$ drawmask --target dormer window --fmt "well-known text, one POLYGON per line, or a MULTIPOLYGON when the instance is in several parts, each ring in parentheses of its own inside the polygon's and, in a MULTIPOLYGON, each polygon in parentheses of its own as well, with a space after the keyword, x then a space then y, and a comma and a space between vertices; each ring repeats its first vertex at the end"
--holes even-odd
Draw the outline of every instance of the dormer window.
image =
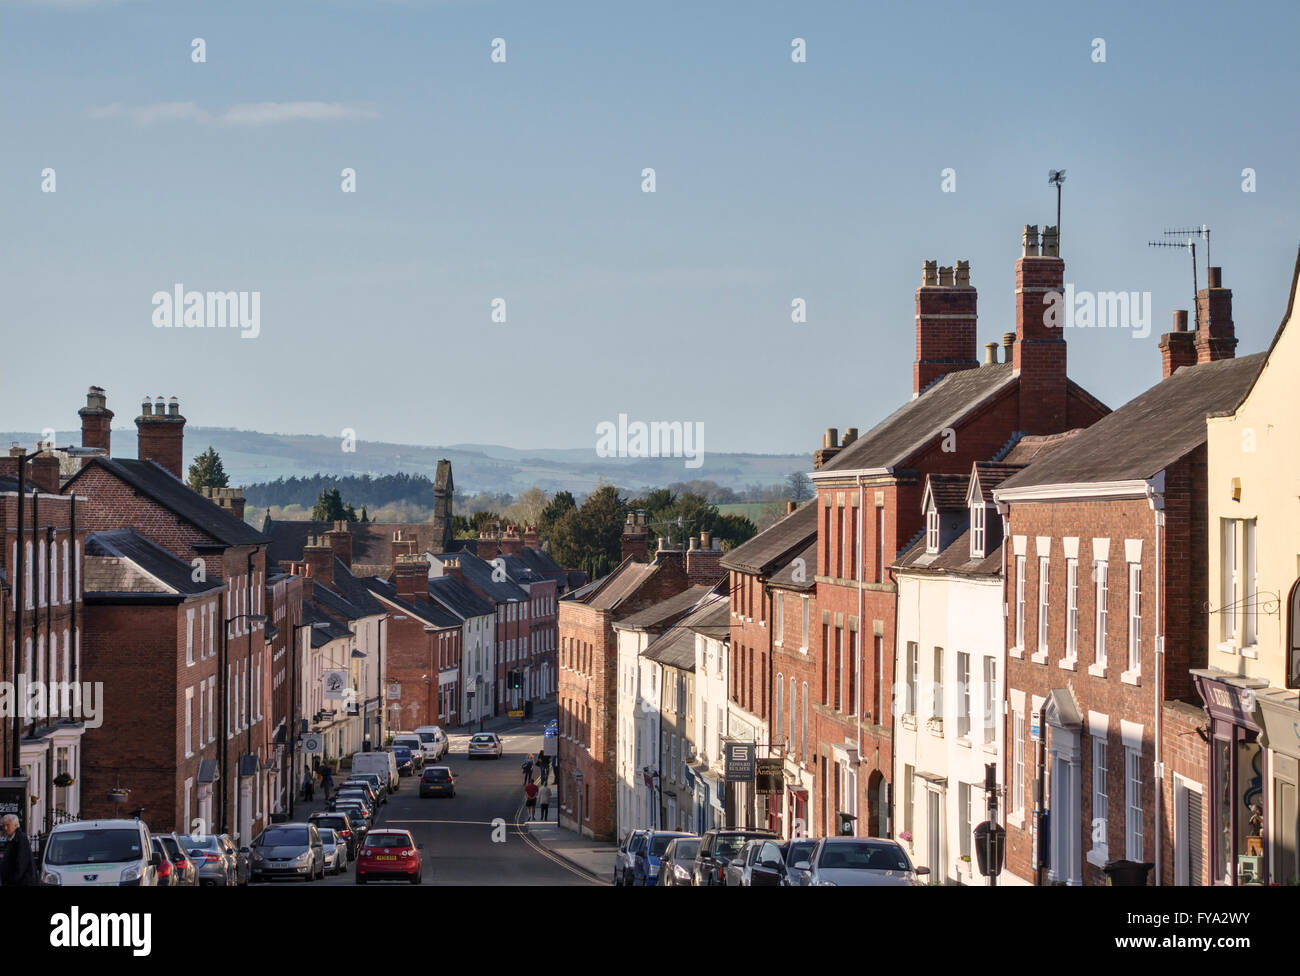
POLYGON ((926 538, 927 554, 938 554, 940 545, 940 518, 938 510, 932 505, 927 513, 927 534, 926 538))
POLYGON ((971 558, 984 558, 986 545, 986 533, 985 529, 986 507, 982 501, 971 506, 971 558))

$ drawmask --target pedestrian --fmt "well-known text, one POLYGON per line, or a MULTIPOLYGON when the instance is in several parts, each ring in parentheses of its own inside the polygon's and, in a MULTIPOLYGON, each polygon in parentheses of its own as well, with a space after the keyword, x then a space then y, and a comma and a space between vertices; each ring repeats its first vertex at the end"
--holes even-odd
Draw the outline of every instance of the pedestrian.
POLYGON ((537 785, 530 781, 524 786, 525 800, 525 804, 527 811, 527 820, 535 820, 536 805, 539 789, 537 785))
POLYGON ((522 765, 523 776, 525 785, 531 782, 534 764, 532 754, 528 754, 522 765))
POLYGON ((35 863, 28 838, 21 829, 19 818, 13 814, 6 814, 0 821, 0 825, 7 840, 0 863, 0 886, 35 886, 38 882, 35 863))
POLYGON ((548 781, 550 762, 550 757, 544 752, 538 755, 539 773, 539 781, 541 785, 546 785, 548 781))
POLYGON ((302 785, 302 793, 304 801, 311 801, 314 797, 314 780, 312 771, 310 769, 306 771, 302 785))
POLYGON ((540 820, 544 822, 548 821, 549 817, 549 808, 551 797, 551 791, 549 786, 543 784, 538 791, 537 801, 540 806, 540 820))
POLYGON ((331 767, 325 766, 322 770, 322 788, 325 800, 329 800, 334 786, 332 776, 332 772, 331 767))

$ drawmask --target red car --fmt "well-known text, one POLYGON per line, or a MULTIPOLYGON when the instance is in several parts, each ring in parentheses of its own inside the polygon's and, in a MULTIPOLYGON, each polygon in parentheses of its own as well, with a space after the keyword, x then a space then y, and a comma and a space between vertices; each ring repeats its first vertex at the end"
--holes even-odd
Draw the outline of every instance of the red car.
POLYGON ((355 869, 356 884, 364 884, 371 879, 404 879, 413 884, 420 884, 422 880, 422 858, 420 852, 424 846, 415 844, 409 831, 398 829, 376 829, 369 832, 357 858, 355 869))

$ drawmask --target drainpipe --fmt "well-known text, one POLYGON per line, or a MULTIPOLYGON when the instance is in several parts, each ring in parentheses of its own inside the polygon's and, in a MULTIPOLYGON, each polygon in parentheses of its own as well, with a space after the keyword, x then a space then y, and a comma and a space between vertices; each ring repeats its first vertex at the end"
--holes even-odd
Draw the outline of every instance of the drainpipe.
POLYGON ((1155 557, 1152 562, 1155 579, 1155 596, 1156 632, 1155 636, 1154 715, 1155 737, 1154 744, 1156 781, 1155 800, 1155 886, 1162 886, 1162 831, 1161 822, 1164 779, 1162 740, 1162 693, 1164 662, 1165 638, 1163 624, 1163 596, 1160 569, 1163 557, 1163 530, 1165 521, 1164 500, 1163 495, 1152 495, 1150 499, 1155 518, 1155 557))
MULTIPOLYGON (((854 707, 857 738, 858 763, 861 768, 862 758, 861 660, 863 651, 864 615, 863 543, 865 515, 865 492, 861 473, 856 477, 859 494, 857 537, 857 547, 856 572, 858 587, 858 625, 856 645, 854 657, 855 681, 855 694, 854 707)), ((860 819, 855 822, 855 831, 861 823, 860 819)), ((879 715, 875 720, 879 725, 879 715)))

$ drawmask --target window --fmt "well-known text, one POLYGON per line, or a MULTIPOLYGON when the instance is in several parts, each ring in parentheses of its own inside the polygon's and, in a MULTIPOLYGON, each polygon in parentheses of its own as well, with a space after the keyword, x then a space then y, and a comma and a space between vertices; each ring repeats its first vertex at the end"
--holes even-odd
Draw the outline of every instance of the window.
POLYGON ((1096 597, 1096 617, 1095 662, 1098 667, 1105 667, 1107 663, 1108 587, 1108 562, 1099 560, 1094 563, 1094 570, 1096 597))
POLYGON ((774 643, 778 646, 783 645, 784 615, 784 592, 778 590, 775 595, 774 643))
POLYGON ((792 677, 790 681, 789 696, 790 704, 788 724, 788 748, 793 752, 796 742, 796 718, 797 694, 796 680, 792 677))
POLYGON ((208 678, 208 741, 211 742, 215 740, 215 676, 208 678))
POLYGON ((800 647, 801 651, 806 652, 808 648, 808 638, 810 623, 810 602, 808 597, 802 597, 802 622, 801 643, 800 647))
POLYGON ((187 665, 191 665, 195 664, 194 653, 195 640, 194 625, 195 611, 192 609, 186 610, 186 661, 187 665))
POLYGON ((848 573, 847 563, 848 545, 846 522, 846 510, 843 506, 839 508, 839 574, 840 578, 848 578, 848 573))
POLYGON ((1221 566, 1222 588, 1222 615, 1223 639, 1227 642, 1236 641, 1237 634, 1238 575, 1236 553, 1236 521, 1225 518, 1222 523, 1222 559, 1221 566))
POLYGON ((944 649, 936 646, 933 650, 932 663, 932 690, 931 713, 932 718, 942 720, 944 695, 944 649))
POLYGON ((938 511, 932 505, 927 514, 927 552, 931 554, 938 553, 940 541, 940 519, 938 511))
POLYGON ((185 697, 186 706, 185 723, 185 741, 186 757, 193 756, 193 710, 194 688, 186 688, 185 697))
POLYGON ((1135 674, 1140 674, 1141 666, 1141 566, 1135 563, 1129 565, 1129 616, 1128 639, 1128 670, 1135 674))
POLYGON ((878 505, 875 510, 875 521, 877 545, 877 561, 873 581, 878 583, 883 582, 886 557, 884 506, 878 505))
POLYGON ((774 727, 779 735, 780 730, 784 727, 783 715, 784 703, 784 683, 783 674, 778 672, 776 676, 775 689, 775 718, 774 727))
POLYGON ((1107 779, 1108 771, 1107 742, 1104 736, 1094 736, 1092 740, 1093 754, 1092 839, 1092 850, 1104 861, 1108 856, 1108 802, 1107 779))
POLYGON ((971 556, 977 558, 982 558, 985 554, 985 527, 986 509, 982 501, 971 507, 971 556))
POLYGON ((1018 816, 1023 816, 1024 810, 1025 760, 1024 739, 1024 718, 1023 711, 1017 708, 1013 710, 1012 732, 1013 736, 1013 773, 1011 803, 1011 812, 1018 816))
POLYGON ((1017 649, 1023 650, 1025 643, 1025 634, 1026 594, 1025 587, 1026 557, 1022 555, 1016 555, 1016 592, 1015 645, 1017 649))
POLYGON ((970 784, 958 782, 958 802, 960 855, 967 860, 971 857, 972 819, 972 790, 970 784))
POLYGON ((1127 814, 1126 835, 1126 858, 1130 860, 1143 861, 1142 786, 1141 750, 1125 747, 1126 771, 1127 814))
POLYGON ((49 574, 51 582, 50 587, 50 603, 56 606, 59 602, 58 565, 58 551, 57 546, 52 540, 49 548, 50 570, 49 574))
POLYGON ((960 737, 968 737, 970 730, 970 658, 967 652, 957 652, 957 659, 958 699, 957 732, 960 737))
POLYGON ((905 676, 908 683, 907 689, 908 693, 905 708, 906 714, 914 715, 917 709, 917 702, 919 690, 918 658, 918 645, 914 642, 907 642, 905 676))
POLYGON ((70 578, 69 545, 66 539, 62 543, 63 592, 63 600, 65 603, 70 602, 70 578))
POLYGON ((1040 653, 1047 653, 1048 649, 1049 623, 1049 557, 1040 556, 1038 561, 1039 565, 1038 592, 1038 648, 1040 653))
POLYGON ((915 771, 912 765, 904 765, 904 772, 903 823, 903 832, 911 836, 913 827, 914 789, 914 781, 915 771))
POLYGON ((1244 587, 1243 628, 1242 645, 1248 647, 1258 644, 1258 613, 1256 519, 1244 520, 1244 545, 1242 574, 1244 587))
POLYGON ((1066 643, 1065 656, 1067 661, 1074 662, 1077 658, 1078 616, 1078 563, 1077 558, 1069 558, 1067 562, 1067 604, 1066 643))
POLYGON ((802 685, 801 712, 800 749, 800 762, 806 764, 808 756, 808 685, 806 681, 802 685))
POLYGON ((984 741, 990 743, 995 741, 998 716, 996 712, 996 662, 996 658, 989 656, 982 658, 983 664, 983 717, 984 741))

